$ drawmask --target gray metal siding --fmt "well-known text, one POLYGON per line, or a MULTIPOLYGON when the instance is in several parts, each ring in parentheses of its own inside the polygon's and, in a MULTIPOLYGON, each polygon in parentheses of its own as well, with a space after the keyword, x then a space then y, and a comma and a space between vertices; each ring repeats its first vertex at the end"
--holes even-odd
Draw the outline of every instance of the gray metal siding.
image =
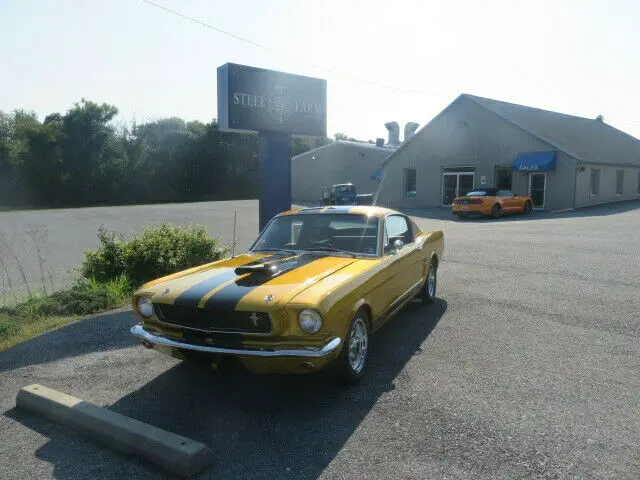
POLYGON ((575 198, 576 207, 581 207, 617 201, 639 199, 638 186, 640 168, 628 167, 618 167, 602 164, 583 164, 584 170, 577 173, 575 198), (595 168, 600 169, 600 174, 599 191, 597 195, 591 195, 591 170, 595 168), (623 195, 617 195, 616 190, 616 170, 623 170, 624 174, 623 195))
MULTIPOLYGON (((495 183, 495 165, 501 165, 510 167, 516 155, 521 152, 555 150, 551 146, 467 99, 461 97, 425 127, 412 142, 408 143, 389 163, 385 169, 385 177, 379 199, 379 204, 391 206, 440 206, 442 196, 442 169, 446 167, 457 167, 472 166, 476 168, 474 186, 479 186, 481 177, 485 175, 488 186, 495 183), (415 198, 405 198, 403 190, 404 184, 404 168, 415 168, 417 176, 417 190, 415 198)), ((548 174, 546 204, 548 209, 573 207, 573 189, 574 179, 573 161, 564 154, 559 154, 556 173, 548 174)), ((528 175, 513 172, 512 189, 519 194, 528 194, 528 175)))
POLYGON ((292 159, 292 198, 294 202, 306 203, 311 202, 318 202, 322 194, 322 188, 341 183, 353 183, 358 193, 373 193, 378 187, 378 183, 370 180, 370 176, 378 166, 389 156, 391 152, 339 143, 336 143, 304 153, 292 159))

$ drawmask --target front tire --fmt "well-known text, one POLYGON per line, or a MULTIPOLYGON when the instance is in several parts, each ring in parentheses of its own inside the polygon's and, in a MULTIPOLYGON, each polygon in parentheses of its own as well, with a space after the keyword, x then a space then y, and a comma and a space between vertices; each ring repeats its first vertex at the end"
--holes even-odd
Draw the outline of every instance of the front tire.
POLYGON ((368 316, 365 311, 361 309, 355 314, 348 331, 344 345, 337 360, 338 374, 339 378, 343 383, 350 384, 354 384, 360 381, 364 374, 367 365, 369 337, 368 316))
POLYGON ((433 304, 436 298, 437 284, 437 269, 433 261, 430 263, 425 282, 422 288, 421 297, 422 301, 424 305, 428 305, 433 304))
POLYGON ((491 212, 491 216, 496 219, 501 217, 502 215, 502 209, 500 205, 501 204, 495 204, 492 209, 491 212))
POLYGON ((530 201, 526 201, 523 207, 523 214, 527 215, 531 214, 532 210, 532 204, 530 201))

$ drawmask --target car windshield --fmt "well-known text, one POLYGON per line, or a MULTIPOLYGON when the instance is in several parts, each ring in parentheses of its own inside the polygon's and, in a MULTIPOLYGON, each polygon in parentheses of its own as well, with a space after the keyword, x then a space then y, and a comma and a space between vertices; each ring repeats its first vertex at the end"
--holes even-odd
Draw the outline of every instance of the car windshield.
POLYGON ((336 252, 344 251, 350 253, 373 255, 378 254, 378 234, 379 218, 358 214, 318 213, 305 213, 279 216, 272 220, 253 246, 251 251, 261 251, 278 249, 285 250, 298 250, 336 252))
POLYGON ((496 190, 487 189, 485 190, 475 190, 470 192, 465 195, 469 197, 472 196, 496 196, 496 190))
POLYGON ((354 191, 354 187, 349 185, 340 185, 335 187, 335 192, 338 194, 352 193, 354 191))

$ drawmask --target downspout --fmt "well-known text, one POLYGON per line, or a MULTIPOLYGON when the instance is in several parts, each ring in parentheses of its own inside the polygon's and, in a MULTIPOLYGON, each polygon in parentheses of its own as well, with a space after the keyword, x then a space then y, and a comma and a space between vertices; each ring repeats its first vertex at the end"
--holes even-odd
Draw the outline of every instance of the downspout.
POLYGON ((573 202, 572 207, 575 211, 576 206, 577 186, 577 178, 579 167, 577 160, 574 160, 574 179, 573 202))

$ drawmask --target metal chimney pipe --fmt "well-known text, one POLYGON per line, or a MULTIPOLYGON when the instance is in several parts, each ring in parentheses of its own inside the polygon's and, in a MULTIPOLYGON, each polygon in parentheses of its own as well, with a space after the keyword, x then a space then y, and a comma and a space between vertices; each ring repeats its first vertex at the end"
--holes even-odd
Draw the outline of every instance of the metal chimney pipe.
POLYGON ((416 131, 419 126, 419 124, 414 122, 407 122, 404 128, 404 142, 408 141, 410 139, 414 136, 416 131))
POLYGON ((394 122, 389 122, 385 123, 385 126, 389 132, 388 139, 388 144, 394 146, 400 145, 399 136, 400 131, 398 122, 392 121, 394 122))

